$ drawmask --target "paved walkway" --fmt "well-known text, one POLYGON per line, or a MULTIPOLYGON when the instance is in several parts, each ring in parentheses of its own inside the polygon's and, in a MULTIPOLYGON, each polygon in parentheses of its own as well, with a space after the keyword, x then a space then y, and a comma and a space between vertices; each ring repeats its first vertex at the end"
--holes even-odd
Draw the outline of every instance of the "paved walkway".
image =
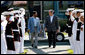
POLYGON ((31 45, 29 48, 27 47, 24 48, 27 49, 27 54, 69 54, 68 50, 70 49, 70 46, 64 45, 65 46, 59 45, 61 46, 56 46, 56 48, 51 48, 53 47, 49 48, 48 46, 38 46, 38 49, 32 48, 31 49, 31 45))
POLYGON ((54 49, 52 45, 49 49, 48 44, 48 43, 46 39, 47 39, 47 37, 45 38, 40 38, 39 36, 39 40, 46 40, 44 41, 39 41, 38 49, 34 48, 33 49, 30 45, 30 41, 28 40, 29 38, 27 32, 26 34, 25 41, 24 45, 25 44, 24 48, 27 53, 25 54, 72 54, 72 50, 69 50, 70 48, 69 42, 68 41, 64 42, 58 42, 56 43, 56 47, 54 49))

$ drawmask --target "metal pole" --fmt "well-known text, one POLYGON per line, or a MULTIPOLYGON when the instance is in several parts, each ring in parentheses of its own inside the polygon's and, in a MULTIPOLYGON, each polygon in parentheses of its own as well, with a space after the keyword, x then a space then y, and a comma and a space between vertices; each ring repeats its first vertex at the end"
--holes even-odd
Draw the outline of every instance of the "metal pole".
POLYGON ((41 9, 41 21, 42 19, 42 1, 40 1, 41 9))

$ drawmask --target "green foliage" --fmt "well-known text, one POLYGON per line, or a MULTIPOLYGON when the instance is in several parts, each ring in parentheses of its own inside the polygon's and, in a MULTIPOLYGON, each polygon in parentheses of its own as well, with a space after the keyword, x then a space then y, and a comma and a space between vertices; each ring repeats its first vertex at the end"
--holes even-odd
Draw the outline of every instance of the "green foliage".
POLYGON ((59 23, 61 33, 62 32, 66 29, 66 27, 67 19, 59 19, 58 21, 59 23))

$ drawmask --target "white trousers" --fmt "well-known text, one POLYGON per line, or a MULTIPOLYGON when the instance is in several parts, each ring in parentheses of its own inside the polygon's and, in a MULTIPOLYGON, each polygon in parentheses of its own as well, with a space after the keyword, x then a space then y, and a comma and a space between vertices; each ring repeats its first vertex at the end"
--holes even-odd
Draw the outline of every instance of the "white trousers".
POLYGON ((74 46, 73 50, 75 55, 76 53, 77 55, 76 46, 76 35, 74 33, 73 37, 73 41, 74 42, 73 45, 74 43, 73 47, 74 46))
POLYGON ((80 53, 83 54, 84 54, 84 41, 81 41, 80 44, 80 53))
POLYGON ((20 42, 16 41, 14 41, 15 47, 15 54, 19 54, 20 48, 20 42))
POLYGON ((4 32, 1 34, 1 54, 6 54, 7 52, 7 47, 6 40, 4 32))
POLYGON ((80 41, 76 41, 76 48, 77 54, 80 54, 80 41))
POLYGON ((73 51, 74 48, 74 45, 73 36, 71 36, 70 38, 69 36, 70 47, 73 51))
POLYGON ((79 53, 84 54, 84 31, 81 31, 80 36, 80 50, 81 52, 79 53))
POLYGON ((15 54, 17 52, 12 50, 7 50, 7 54, 15 54))
POLYGON ((75 38, 74 41, 74 50, 73 48, 74 54, 80 54, 80 41, 77 41, 75 38))
POLYGON ((20 49, 19 53, 23 53, 24 51, 24 37, 20 37, 20 49))

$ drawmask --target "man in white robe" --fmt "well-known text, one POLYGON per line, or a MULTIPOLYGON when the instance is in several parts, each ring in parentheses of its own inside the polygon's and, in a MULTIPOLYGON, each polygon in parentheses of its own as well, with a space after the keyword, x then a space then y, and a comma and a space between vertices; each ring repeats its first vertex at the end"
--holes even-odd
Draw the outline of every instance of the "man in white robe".
POLYGON ((7 23, 6 18, 4 15, 1 15, 1 54, 6 54, 7 52, 7 47, 5 34, 6 27, 7 23))
POLYGON ((81 27, 80 36, 80 54, 84 54, 84 13, 81 13, 80 19, 82 23, 81 27))

